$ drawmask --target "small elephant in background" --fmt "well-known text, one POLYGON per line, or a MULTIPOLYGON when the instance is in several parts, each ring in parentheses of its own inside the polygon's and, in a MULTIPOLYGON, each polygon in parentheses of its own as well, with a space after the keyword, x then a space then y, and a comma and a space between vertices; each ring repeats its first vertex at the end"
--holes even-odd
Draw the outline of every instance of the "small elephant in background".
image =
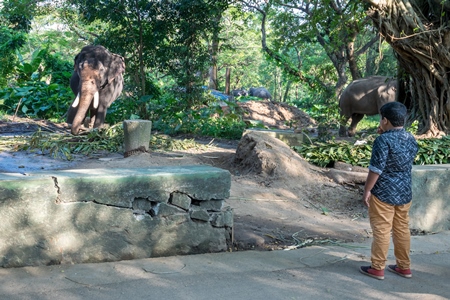
POLYGON ((90 115, 89 128, 103 127, 107 111, 113 101, 119 97, 123 88, 123 74, 125 70, 125 62, 122 56, 109 52, 105 47, 98 45, 95 46, 92 45, 83 47, 80 53, 75 56, 74 63, 74 70, 70 82, 70 86, 76 97, 69 109, 67 115, 67 123, 71 125, 71 134, 78 135, 89 109, 90 115))
POLYGON ((236 89, 231 91, 231 95, 234 97, 247 96, 248 94, 246 90, 242 88, 240 89, 236 89))
POLYGON ((252 96, 264 99, 270 99, 272 98, 271 95, 267 89, 263 87, 259 87, 257 88, 250 88, 248 92, 249 96, 252 96))
POLYGON ((397 87, 397 80, 386 76, 371 76, 369 77, 353 81, 345 88, 340 97, 339 102, 341 121, 339 132, 339 136, 355 136, 357 124, 363 119, 364 115, 370 115, 368 116, 379 114, 379 110, 381 106, 388 102, 392 102, 396 101, 397 87), (352 119, 350 127, 346 131, 346 124, 350 118, 352 119))

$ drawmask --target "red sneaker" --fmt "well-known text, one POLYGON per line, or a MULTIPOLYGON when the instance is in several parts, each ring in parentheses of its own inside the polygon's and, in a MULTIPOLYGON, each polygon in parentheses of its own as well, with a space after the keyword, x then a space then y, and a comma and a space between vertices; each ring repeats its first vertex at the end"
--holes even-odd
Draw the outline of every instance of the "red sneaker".
POLYGON ((397 265, 388 265, 388 267, 387 269, 391 272, 398 274, 398 275, 406 278, 410 278, 412 277, 412 273, 410 269, 404 269, 404 270, 397 267, 397 265))
POLYGON ((359 271, 363 274, 374 278, 379 280, 383 280, 384 278, 384 270, 377 270, 370 267, 372 266, 361 266, 359 269, 359 271))

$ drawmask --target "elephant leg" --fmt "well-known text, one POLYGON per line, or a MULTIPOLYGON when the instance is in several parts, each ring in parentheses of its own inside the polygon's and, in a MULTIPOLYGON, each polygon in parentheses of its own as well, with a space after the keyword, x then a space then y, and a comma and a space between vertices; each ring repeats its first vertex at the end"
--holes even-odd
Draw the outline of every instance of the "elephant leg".
POLYGON ((348 135, 347 134, 346 125, 350 117, 344 116, 342 114, 340 122, 339 135, 339 136, 343 137, 348 135))
POLYGON ((88 126, 84 125, 90 129, 94 128, 96 126, 94 126, 96 119, 97 109, 95 109, 91 107, 90 110, 90 116, 89 121, 87 125, 88 126))
POLYGON ((107 109, 104 105, 100 104, 97 110, 96 111, 94 119, 95 122, 93 124, 94 128, 101 127, 104 125, 107 109))
POLYGON ((356 131, 357 124, 363 119, 364 115, 365 114, 358 114, 354 113, 353 115, 352 113, 352 119, 351 124, 348 130, 348 136, 352 137, 353 136, 355 135, 356 131))
POLYGON ((71 105, 68 110, 67 115, 66 121, 68 124, 72 124, 75 116, 77 112, 77 107, 72 107, 72 105, 71 105))
POLYGON ((70 81, 70 86, 76 98, 74 100, 69 107, 67 114, 66 122, 69 124, 72 124, 78 109, 79 97, 79 87, 80 79, 77 72, 73 71, 70 81))

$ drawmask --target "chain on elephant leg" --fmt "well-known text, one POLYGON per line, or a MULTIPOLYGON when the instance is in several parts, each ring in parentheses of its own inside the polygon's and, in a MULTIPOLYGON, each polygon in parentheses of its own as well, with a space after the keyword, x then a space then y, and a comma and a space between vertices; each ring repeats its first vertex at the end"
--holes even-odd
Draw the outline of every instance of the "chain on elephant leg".
POLYGON ((84 120, 83 125, 85 128, 91 128, 91 119, 90 117, 86 117, 84 120))
POLYGON ((136 149, 130 150, 125 152, 124 154, 124 158, 130 157, 131 156, 135 154, 144 153, 151 153, 143 146, 141 146, 136 149))

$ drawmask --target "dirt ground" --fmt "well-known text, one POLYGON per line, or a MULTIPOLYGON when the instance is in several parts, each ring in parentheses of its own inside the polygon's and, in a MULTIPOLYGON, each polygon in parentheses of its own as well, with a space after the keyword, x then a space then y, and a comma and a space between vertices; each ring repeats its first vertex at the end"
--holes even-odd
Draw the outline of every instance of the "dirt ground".
MULTIPOLYGON (((251 249, 266 250, 282 249, 290 247, 301 247, 313 244, 330 243, 359 242, 372 236, 367 216, 367 210, 362 204, 362 186, 357 184, 338 184, 327 176, 328 170, 311 165, 280 140, 252 132, 243 136, 240 141, 229 141, 209 139, 197 140, 205 146, 183 151, 139 153, 124 158, 123 153, 100 154, 89 157, 78 156, 71 162, 54 161, 50 168, 130 168, 137 167, 205 164, 229 170, 231 174, 231 187, 230 196, 225 203, 232 207, 234 212, 234 251, 251 249)), ((306 114, 285 104, 265 101, 252 101, 241 105, 247 119, 261 122, 270 128, 287 129, 293 126, 307 128, 313 131, 317 124, 306 114)), ((18 119, 0 122, 0 134, 15 134, 47 127, 53 131, 69 131, 58 124, 18 119)), ((43 155, 16 153, 5 153, 17 159, 17 163, 26 169, 28 164, 48 163, 52 159, 43 155)), ((0 165, 0 171, 5 172, 0 165)))

